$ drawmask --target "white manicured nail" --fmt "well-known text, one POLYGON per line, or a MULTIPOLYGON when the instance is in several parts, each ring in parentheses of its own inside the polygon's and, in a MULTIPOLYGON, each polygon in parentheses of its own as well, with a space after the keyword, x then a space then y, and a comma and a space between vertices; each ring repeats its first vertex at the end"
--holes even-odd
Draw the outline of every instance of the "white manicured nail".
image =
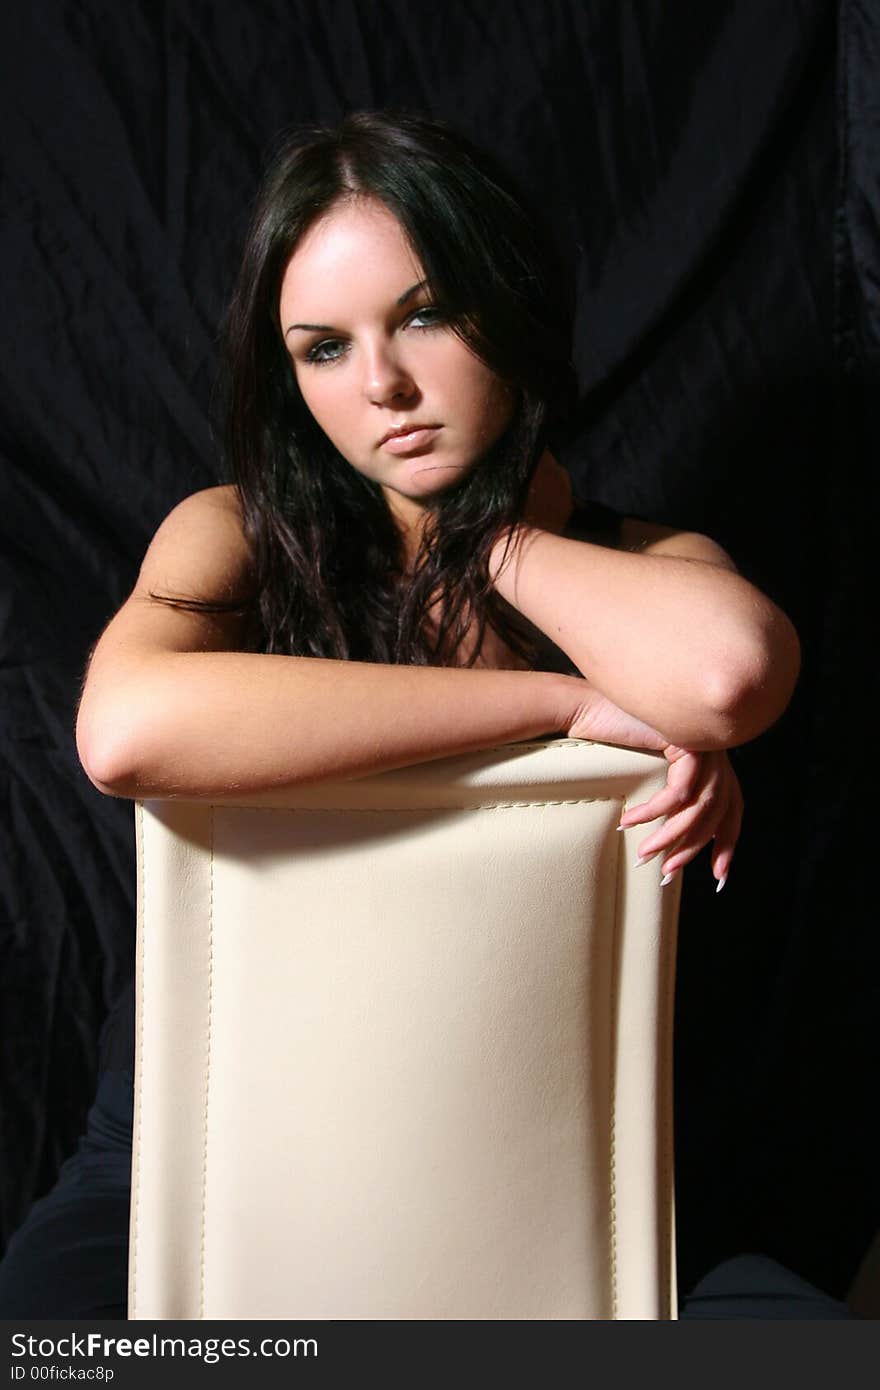
POLYGON ((727 876, 725 875, 718 880, 716 888, 716 894, 720 892, 725 885, 727 880, 727 876))
POLYGON ((660 887, 666 886, 673 880, 678 870, 675 870, 670 873, 666 874, 661 880, 660 887))

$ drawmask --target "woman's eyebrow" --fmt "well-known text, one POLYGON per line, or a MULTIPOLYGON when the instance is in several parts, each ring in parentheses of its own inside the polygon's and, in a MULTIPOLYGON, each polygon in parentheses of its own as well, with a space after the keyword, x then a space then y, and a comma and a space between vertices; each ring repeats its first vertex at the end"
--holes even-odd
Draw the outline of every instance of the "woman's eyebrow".
POLYGON ((426 286, 428 282, 425 278, 412 286, 407 290, 398 298, 397 303, 399 306, 404 304, 407 300, 419 290, 426 286))
MULTIPOLYGON (((325 332, 336 332, 335 328, 331 325, 325 324, 316 324, 296 323, 289 326, 284 335, 286 337, 288 333, 294 330, 325 332)), ((397 300, 397 305, 402 306, 418 291, 427 285, 428 281, 424 279, 409 287, 397 300)))

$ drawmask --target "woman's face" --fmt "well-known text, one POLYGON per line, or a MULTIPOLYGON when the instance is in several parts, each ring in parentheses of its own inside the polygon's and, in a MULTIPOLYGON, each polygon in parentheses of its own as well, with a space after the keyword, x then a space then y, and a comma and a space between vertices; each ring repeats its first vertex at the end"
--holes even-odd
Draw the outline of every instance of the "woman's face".
POLYGON ((287 265, 280 296, 280 322, 302 396, 318 424, 353 468, 380 484, 392 511, 405 526, 418 524, 432 498, 461 481, 495 443, 511 420, 515 396, 445 323, 397 219, 376 200, 359 199, 337 205, 310 227, 287 265))

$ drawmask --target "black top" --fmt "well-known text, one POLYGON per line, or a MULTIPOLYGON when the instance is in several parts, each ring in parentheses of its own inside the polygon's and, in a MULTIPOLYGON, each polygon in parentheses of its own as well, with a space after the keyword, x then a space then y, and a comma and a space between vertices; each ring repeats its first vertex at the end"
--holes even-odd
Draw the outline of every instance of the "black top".
POLYGON ((603 504, 593 501, 588 502, 575 499, 574 511, 562 534, 566 537, 616 548, 620 543, 622 516, 603 504))
POLYGON ((134 1061, 134 1035, 135 1027, 134 982, 133 978, 123 989, 104 1020, 99 1039, 99 1072, 114 1071, 126 1072, 133 1079, 134 1061))

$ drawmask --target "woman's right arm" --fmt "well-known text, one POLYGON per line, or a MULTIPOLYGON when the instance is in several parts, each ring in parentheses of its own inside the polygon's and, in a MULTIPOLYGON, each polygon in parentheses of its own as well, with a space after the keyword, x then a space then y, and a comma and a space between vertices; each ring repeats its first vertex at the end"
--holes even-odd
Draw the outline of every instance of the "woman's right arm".
MULTIPOLYGON (((102 793, 128 798, 211 798, 325 779, 355 777, 568 729, 594 696, 587 681, 543 672, 402 666, 243 652, 243 619, 238 615, 211 615, 176 609, 150 598, 149 591, 226 599, 246 587, 250 562, 232 488, 210 488, 185 499, 164 519, 148 549, 134 591, 101 635, 87 668, 76 726, 77 747, 84 770, 102 793)), ((622 724, 618 741, 660 746, 640 737, 636 720, 630 737, 622 724)))

